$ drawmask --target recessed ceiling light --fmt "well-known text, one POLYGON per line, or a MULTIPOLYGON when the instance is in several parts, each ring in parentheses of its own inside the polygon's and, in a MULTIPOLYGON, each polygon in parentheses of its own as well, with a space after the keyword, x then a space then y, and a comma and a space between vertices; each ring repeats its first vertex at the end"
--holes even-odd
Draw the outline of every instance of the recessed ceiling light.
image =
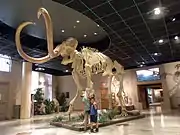
POLYGON ((46 69, 39 67, 34 70, 43 71, 46 69))
POLYGON ((145 66, 141 64, 140 67, 141 67, 145 66))
POLYGON ((159 8, 155 8, 154 10, 154 14, 157 15, 159 15, 161 13, 161 9, 159 8))
POLYGON ((174 39, 177 40, 180 38, 177 36, 175 36, 174 39))
POLYGON ((148 12, 147 11, 147 15, 148 15, 150 19, 160 19, 166 16, 169 11, 166 7, 159 7, 155 8, 152 10, 148 12))
POLYGON ((99 27, 99 25, 96 26, 99 27))
POLYGON ((162 39, 161 39, 157 42, 162 43, 165 41, 162 39))
POLYGON ((76 26, 73 26, 73 28, 76 28, 76 26))
POLYGON ((84 35, 84 37, 87 37, 87 35, 84 35))
POLYGON ((65 72, 69 72, 69 70, 65 70, 65 72))
POLYGON ((95 35, 97 35, 96 31, 94 34, 95 35))
POLYGON ((160 53, 156 52, 151 55, 155 56, 160 56, 162 54, 160 53))
POLYGON ((62 30, 62 33, 66 32, 64 31, 66 30, 62 30))
POLYGON ((80 21, 78 20, 75 22, 80 23, 80 21))
POLYGON ((143 64, 145 64, 145 62, 140 62, 143 64))
POLYGON ((157 56, 158 54, 159 53, 154 53, 154 56, 157 56))
POLYGON ((172 21, 175 21, 176 19, 177 18, 173 18, 172 21))

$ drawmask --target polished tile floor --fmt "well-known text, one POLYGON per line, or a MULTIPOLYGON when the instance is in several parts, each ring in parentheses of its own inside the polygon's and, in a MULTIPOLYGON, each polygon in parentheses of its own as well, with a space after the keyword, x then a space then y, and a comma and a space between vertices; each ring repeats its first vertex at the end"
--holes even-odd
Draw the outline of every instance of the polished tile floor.
MULTIPOLYGON (((99 133, 93 133, 91 134, 107 135, 111 134, 112 135, 180 135, 180 112, 176 111, 175 113, 171 113, 164 115, 160 114, 156 115, 152 114, 149 115, 148 114, 146 118, 132 121, 128 122, 101 128, 99 133)), ((44 120, 38 119, 38 120, 31 119, 33 120, 14 121, 0 122, 0 135, 78 135, 76 134, 86 135, 90 134, 89 132, 83 133, 85 132, 78 132, 65 129, 61 128, 57 128, 49 125, 48 121, 50 120, 44 118, 44 120)))

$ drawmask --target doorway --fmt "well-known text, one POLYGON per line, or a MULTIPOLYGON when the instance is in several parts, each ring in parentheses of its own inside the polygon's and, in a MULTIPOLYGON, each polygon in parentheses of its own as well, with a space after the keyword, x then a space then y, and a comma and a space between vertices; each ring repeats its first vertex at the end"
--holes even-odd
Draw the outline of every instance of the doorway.
POLYGON ((163 101, 163 93, 162 84, 152 84, 148 85, 138 85, 138 92, 139 102, 143 103, 142 104, 142 108, 145 109, 149 109, 154 107, 157 108, 155 107, 160 107, 163 101))
POLYGON ((108 89, 105 84, 106 83, 101 83, 100 89, 101 99, 101 109, 108 109, 109 107, 109 98, 108 89))

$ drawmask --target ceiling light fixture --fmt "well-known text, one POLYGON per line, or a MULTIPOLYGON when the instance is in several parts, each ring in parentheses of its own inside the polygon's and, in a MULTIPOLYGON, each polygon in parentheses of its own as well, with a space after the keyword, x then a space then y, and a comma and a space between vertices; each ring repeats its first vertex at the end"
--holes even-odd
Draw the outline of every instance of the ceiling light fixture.
POLYGON ((145 64, 145 62, 141 62, 141 64, 145 64))
POLYGON ((94 34, 95 35, 97 35, 96 31, 94 34))
POLYGON ((96 26, 99 27, 99 25, 96 26))
POLYGON ((141 67, 145 66, 141 64, 140 67, 141 67))
POLYGON ((80 23, 80 21, 78 20, 75 22, 80 23))
POLYGON ((73 28, 76 28, 76 26, 73 26, 73 28))
POLYGON ((177 18, 173 18, 172 21, 175 21, 176 19, 177 18))
POLYGON ((65 70, 65 72, 70 72, 67 70, 65 70))
POLYGON ((62 33, 66 32, 64 31, 66 30, 62 30, 62 33))
POLYGON ((39 67, 34 70, 43 71, 46 69, 39 67))
POLYGON ((162 43, 165 41, 162 39, 161 39, 157 42, 162 43))
POLYGON ((156 52, 151 55, 155 56, 160 56, 162 54, 160 53, 156 52))
POLYGON ((177 40, 180 38, 177 36, 175 36, 174 39, 177 40))
POLYGON ((158 54, 159 53, 154 53, 154 56, 157 56, 158 54))
POLYGON ((87 37, 87 35, 84 35, 84 37, 87 37))
POLYGON ((159 8, 155 8, 154 10, 154 14, 157 15, 159 15, 161 13, 161 9, 159 8))
POLYGON ((147 15, 148 15, 150 19, 156 19, 154 20, 159 19, 160 19, 166 16, 169 11, 166 7, 158 7, 156 8, 155 8, 152 10, 148 12, 147 11, 147 15))

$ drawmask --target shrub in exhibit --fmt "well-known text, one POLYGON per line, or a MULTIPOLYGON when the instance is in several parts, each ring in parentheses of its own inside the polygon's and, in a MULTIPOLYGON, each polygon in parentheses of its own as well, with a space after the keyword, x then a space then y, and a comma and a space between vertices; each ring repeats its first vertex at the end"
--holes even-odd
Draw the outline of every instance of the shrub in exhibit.
POLYGON ((45 108, 45 113, 48 114, 54 113, 55 109, 55 107, 54 102, 50 101, 50 99, 46 99, 44 102, 45 108))

